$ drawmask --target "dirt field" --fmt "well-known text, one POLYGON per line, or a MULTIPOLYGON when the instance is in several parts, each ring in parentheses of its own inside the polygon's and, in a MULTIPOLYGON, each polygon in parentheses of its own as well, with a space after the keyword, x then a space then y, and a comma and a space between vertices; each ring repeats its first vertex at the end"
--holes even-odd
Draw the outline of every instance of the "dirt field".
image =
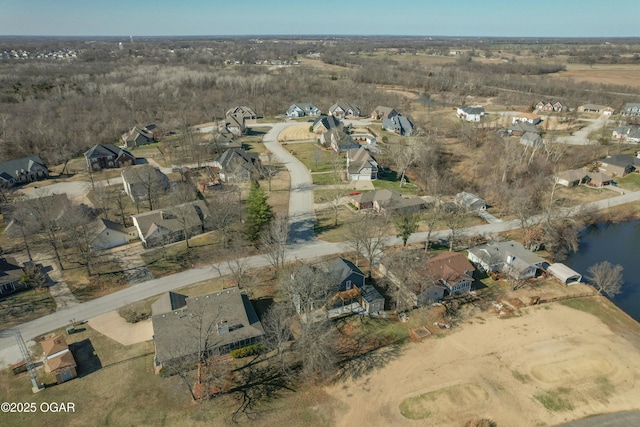
POLYGON ((557 77, 570 78, 576 81, 629 86, 634 87, 640 87, 640 66, 634 65, 595 65, 591 67, 587 65, 577 64, 569 64, 566 71, 550 75, 557 77))
POLYGON ((356 380, 349 380, 330 387, 326 392, 347 407, 337 418, 337 426, 363 425, 382 426, 420 425, 458 426, 475 417, 490 418, 500 426, 542 426, 551 425, 593 414, 638 408, 640 392, 640 356, 637 348, 624 338, 615 334, 595 316, 555 303, 523 309, 520 317, 500 319, 487 312, 480 313, 461 328, 440 339, 434 336, 407 348, 402 355, 374 373, 356 380))
POLYGON ((315 140, 320 136, 308 131, 312 123, 305 123, 300 125, 287 127, 283 131, 279 133, 278 138, 278 142, 294 141, 311 140, 315 140))

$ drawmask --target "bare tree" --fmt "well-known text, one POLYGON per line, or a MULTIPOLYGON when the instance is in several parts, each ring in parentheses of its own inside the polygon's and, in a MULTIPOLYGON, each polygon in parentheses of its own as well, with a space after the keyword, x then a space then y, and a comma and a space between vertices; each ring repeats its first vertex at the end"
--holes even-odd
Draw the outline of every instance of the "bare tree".
POLYGON ((261 246, 265 252, 264 253, 270 264, 276 269, 283 268, 286 260, 286 249, 289 233, 289 222, 287 216, 275 215, 260 237, 261 246))
POLYGON ((236 194, 230 192, 226 192, 219 195, 219 196, 216 200, 215 207, 211 209, 211 220, 213 228, 220 231, 221 246, 225 250, 228 246, 229 234, 233 225, 238 223, 241 217, 239 200, 236 194))
POLYGON ((410 138, 409 142, 405 145, 395 145, 392 151, 392 157, 394 160, 399 173, 400 173, 400 187, 403 187, 405 182, 405 175, 408 168, 412 163, 416 161, 417 155, 417 151, 415 146, 418 142, 414 138, 410 138))
POLYGON ((273 153, 267 150, 266 156, 269 164, 266 164, 261 162, 257 162, 256 165, 259 174, 262 179, 266 179, 268 183, 268 191, 271 192, 272 190, 272 179, 278 174, 279 170, 277 166, 273 164, 273 153))
POLYGON ((614 265, 608 261, 605 261, 595 264, 588 268, 587 278, 594 286, 600 294, 604 293, 611 297, 613 297, 619 293, 624 282, 622 274, 623 268, 620 264, 614 265))
POLYGON ((387 231, 387 222, 386 217, 382 217, 374 213, 365 213, 363 214, 357 214, 353 221, 349 225, 347 231, 347 244, 356 251, 356 258, 362 252, 369 262, 368 276, 371 277, 373 267, 381 254, 381 250, 388 240, 387 231))
POLYGON ((291 324, 293 313, 291 305, 284 303, 275 303, 269 308, 262 321, 265 332, 267 346, 272 350, 277 352, 281 373, 286 374, 288 369, 285 356, 289 343, 293 337, 291 329, 291 324))
POLYGON ((92 265, 96 257, 96 254, 92 247, 92 242, 96 236, 95 231, 96 225, 95 218, 89 208, 85 206, 72 205, 68 210, 59 223, 66 241, 70 247, 75 248, 76 252, 76 262, 85 268, 88 276, 93 276, 92 265))
POLYGON ((462 234, 462 227, 466 221, 467 211, 459 206, 454 207, 444 214, 444 219, 446 224, 449 229, 449 251, 452 251, 454 246, 458 244, 462 234))
POLYGON ((431 236, 437 222, 441 219, 443 212, 440 203, 436 202, 425 211, 422 216, 424 221, 428 228, 427 235, 424 248, 425 252, 429 252, 431 241, 431 236))
POLYGON ((408 214, 395 215, 395 222, 397 237, 401 237, 403 242, 403 246, 406 247, 408 240, 412 234, 416 232, 419 227, 420 215, 416 213, 408 213, 408 214))

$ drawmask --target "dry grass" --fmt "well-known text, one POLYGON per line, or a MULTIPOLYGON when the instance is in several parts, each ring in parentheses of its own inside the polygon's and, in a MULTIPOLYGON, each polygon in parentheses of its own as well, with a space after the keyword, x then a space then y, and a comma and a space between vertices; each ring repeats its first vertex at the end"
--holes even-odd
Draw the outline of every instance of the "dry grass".
POLYGON ((296 141, 317 140, 320 136, 308 130, 312 124, 311 122, 306 122, 303 124, 288 127, 279 133, 278 138, 278 142, 296 141))
POLYGON ((568 78, 578 82, 586 82, 598 84, 605 84, 629 86, 636 88, 640 88, 640 66, 632 64, 616 65, 595 65, 591 66, 582 64, 567 64, 567 70, 549 76, 559 78, 568 78))
POLYGON ((0 299, 0 324, 3 330, 47 315, 56 311, 56 304, 54 300, 50 295, 46 288, 41 290, 27 290, 9 295, 0 299))

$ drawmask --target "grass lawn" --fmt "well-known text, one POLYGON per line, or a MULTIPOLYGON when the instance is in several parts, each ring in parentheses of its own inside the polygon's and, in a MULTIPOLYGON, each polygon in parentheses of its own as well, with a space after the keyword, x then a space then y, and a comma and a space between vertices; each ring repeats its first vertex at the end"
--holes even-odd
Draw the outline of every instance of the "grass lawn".
MULTIPOLYGON (((333 161, 339 161, 339 168, 341 171, 346 163, 346 158, 344 153, 336 154, 332 151, 326 149, 315 143, 307 142, 309 143, 299 143, 286 145, 282 144, 289 152, 297 158, 312 172, 328 172, 334 170, 333 161), (335 157, 339 155, 339 160, 335 157)), ((332 176, 332 174, 327 175, 332 176)))
POLYGON ((54 300, 50 295, 47 289, 40 290, 34 289, 17 292, 0 299, 0 323, 4 329, 48 315, 56 311, 56 304, 54 300))
POLYGON ((416 195, 418 192, 418 188, 414 184, 410 183, 408 177, 405 177, 406 181, 405 185, 401 187, 400 184, 399 177, 395 171, 388 173, 379 173, 377 180, 372 181, 373 184, 376 190, 385 189, 395 190, 403 194, 410 195, 416 195))
POLYGON ((115 262, 109 262, 93 268, 94 276, 88 277, 84 267, 63 270, 63 276, 65 281, 76 298, 82 302, 88 301, 120 290, 127 286, 126 275, 122 272, 119 264, 115 262))
MULTIPOLYGON (((311 175, 312 179, 312 183, 316 185, 332 185, 336 183, 336 179, 335 174, 331 173, 314 173, 311 175)), ((346 183, 348 182, 340 180, 340 183, 346 183)))
POLYGON ((346 240, 346 225, 350 222, 354 220, 354 215, 346 206, 340 206, 338 213, 338 226, 334 226, 335 212, 331 209, 323 210, 316 213, 317 220, 314 229, 315 235, 320 239, 332 242, 341 242, 346 240))
POLYGON ((619 187, 625 190, 632 191, 640 191, 640 173, 632 173, 622 178, 615 178, 614 180, 619 187))

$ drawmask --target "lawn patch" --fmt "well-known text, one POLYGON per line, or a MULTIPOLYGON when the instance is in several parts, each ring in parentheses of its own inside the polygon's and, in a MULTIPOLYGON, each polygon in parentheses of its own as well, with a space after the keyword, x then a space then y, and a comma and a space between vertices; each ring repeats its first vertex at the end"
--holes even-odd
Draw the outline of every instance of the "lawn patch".
POLYGON ((540 402, 547 410, 554 412, 569 411, 574 409, 573 404, 568 399, 572 391, 571 389, 560 387, 559 389, 544 392, 534 395, 534 398, 540 402))

